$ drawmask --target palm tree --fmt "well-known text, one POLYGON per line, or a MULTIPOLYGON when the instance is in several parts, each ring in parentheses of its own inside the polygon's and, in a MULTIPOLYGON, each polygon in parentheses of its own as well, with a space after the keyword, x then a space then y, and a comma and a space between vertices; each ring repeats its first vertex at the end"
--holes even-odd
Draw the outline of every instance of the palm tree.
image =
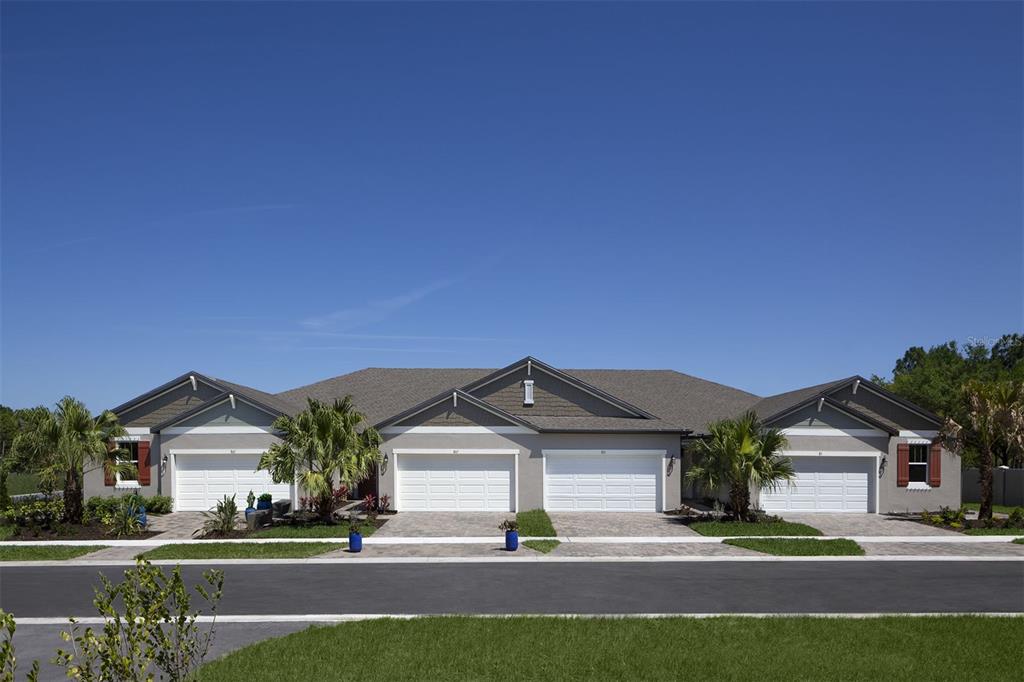
POLYGON ((87 467, 103 466, 112 471, 128 473, 134 468, 131 464, 116 464, 116 456, 124 452, 116 447, 114 439, 127 433, 113 412, 105 411, 94 417, 82 402, 66 395, 57 404, 55 410, 47 412, 27 431, 20 434, 15 438, 12 449, 13 457, 29 462, 40 474, 43 481, 52 489, 62 483, 66 521, 81 524, 83 513, 83 478, 87 467))
POLYGON ((780 430, 765 428, 754 412, 749 412, 736 419, 727 419, 708 424, 709 437, 697 441, 692 449, 698 460, 686 473, 686 481, 700 485, 704 490, 714 491, 728 485, 730 503, 736 518, 743 520, 750 519, 751 489, 774 489, 795 478, 791 460, 778 454, 787 446, 787 440, 780 430))
POLYGON ((981 500, 979 510, 979 519, 992 519, 994 450, 1004 447, 1008 458, 1024 450, 1024 382, 1005 381, 988 383, 974 380, 963 383, 960 395, 966 407, 965 425, 948 418, 942 431, 941 436, 950 450, 961 454, 966 448, 977 451, 981 488, 981 500))
POLYGON ((364 415, 354 410, 352 398, 348 396, 330 405, 310 398, 306 410, 293 417, 285 415, 276 419, 273 426, 281 435, 281 442, 273 444, 261 458, 258 468, 269 472, 276 483, 290 483, 297 480, 313 499, 313 506, 326 521, 334 511, 332 501, 335 479, 350 487, 367 478, 381 457, 380 448, 381 438, 377 431, 366 424, 364 415))

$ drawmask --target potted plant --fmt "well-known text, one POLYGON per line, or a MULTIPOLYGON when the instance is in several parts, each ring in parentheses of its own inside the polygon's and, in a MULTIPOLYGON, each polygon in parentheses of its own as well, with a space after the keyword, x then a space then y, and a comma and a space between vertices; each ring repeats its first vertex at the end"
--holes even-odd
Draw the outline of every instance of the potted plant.
POLYGON ((259 496, 256 508, 258 510, 268 510, 272 508, 272 495, 269 493, 264 493, 259 496))
POLYGON ((355 512, 351 512, 349 516, 349 551, 356 553, 361 552, 362 548, 362 537, 359 531, 361 525, 358 516, 355 512))
POLYGON ((136 494, 130 494, 127 501, 132 508, 140 526, 144 529, 148 524, 148 520, 143 496, 136 494))
POLYGON ((246 498, 247 500, 247 506, 245 512, 246 518, 252 514, 256 511, 255 505, 256 501, 256 496, 251 488, 246 498))
POLYGON ((518 521, 507 519, 500 524, 499 529, 505 531, 505 549, 508 551, 516 551, 519 545, 518 530, 518 521))

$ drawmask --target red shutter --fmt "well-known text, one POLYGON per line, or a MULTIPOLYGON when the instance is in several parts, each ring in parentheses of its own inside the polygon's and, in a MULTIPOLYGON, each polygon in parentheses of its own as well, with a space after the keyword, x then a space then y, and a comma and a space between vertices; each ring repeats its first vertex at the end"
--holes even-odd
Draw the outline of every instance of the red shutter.
POLYGON ((113 464, 114 457, 112 455, 108 454, 104 463, 104 485, 111 487, 115 485, 116 481, 115 473, 110 469, 108 465, 113 464))
POLYGON ((941 468, 942 446, 937 442, 932 444, 929 453, 928 463, 929 479, 929 484, 932 488, 941 486, 941 468))
POLYGON ((150 443, 146 441, 140 441, 138 447, 138 481, 140 485, 145 486, 150 485, 151 476, 149 456, 150 452, 150 443))
POLYGON ((906 443, 899 443, 897 446, 897 486, 902 487, 907 487, 909 482, 909 456, 910 446, 906 443))

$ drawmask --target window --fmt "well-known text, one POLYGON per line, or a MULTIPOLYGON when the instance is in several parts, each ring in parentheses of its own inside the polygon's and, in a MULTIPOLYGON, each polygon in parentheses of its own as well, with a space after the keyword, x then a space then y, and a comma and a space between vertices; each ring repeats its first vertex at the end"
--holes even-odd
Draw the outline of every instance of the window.
POLYGON ((139 441, 124 441, 117 444, 123 452, 117 456, 117 464, 130 463, 135 466, 135 473, 124 477, 120 472, 117 475, 117 483, 130 483, 135 484, 138 478, 139 448, 139 441))
POLYGON ((526 407, 534 404, 534 380, 524 380, 523 384, 524 388, 524 400, 523 402, 526 407))
POLYGON ((928 463, 929 445, 923 444, 911 444, 909 447, 909 483, 918 483, 927 485, 928 477, 928 463))

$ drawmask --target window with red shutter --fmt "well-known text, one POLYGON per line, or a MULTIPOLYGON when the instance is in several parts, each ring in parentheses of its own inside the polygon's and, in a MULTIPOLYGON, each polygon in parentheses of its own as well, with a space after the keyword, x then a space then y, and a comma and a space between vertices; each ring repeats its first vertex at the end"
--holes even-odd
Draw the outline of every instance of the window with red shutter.
POLYGON ((941 484, 941 465, 942 447, 940 443, 933 443, 930 448, 928 460, 928 484, 932 487, 939 487, 941 484))
POLYGON ((897 446, 897 486, 902 487, 907 487, 910 479, 909 460, 910 446, 906 443, 899 443, 897 446))
POLYGON ((149 459, 150 451, 150 443, 145 441, 138 442, 138 481, 140 485, 145 486, 150 485, 150 463, 149 459))

